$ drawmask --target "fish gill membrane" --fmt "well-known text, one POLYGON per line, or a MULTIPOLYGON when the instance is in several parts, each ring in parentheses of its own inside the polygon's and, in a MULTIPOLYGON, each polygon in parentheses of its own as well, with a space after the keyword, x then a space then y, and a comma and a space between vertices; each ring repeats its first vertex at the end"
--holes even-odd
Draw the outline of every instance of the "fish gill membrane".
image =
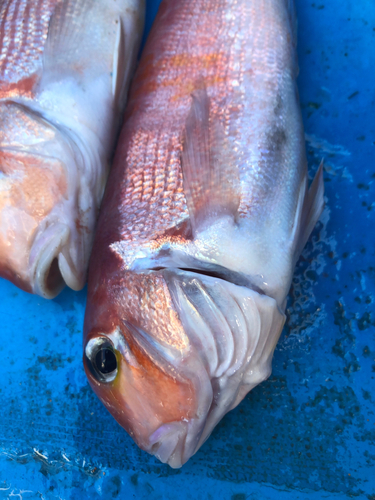
MULTIPOLYGON (((5 76, 0 85, 0 275, 25 290, 49 298, 55 297, 65 285, 78 291, 84 286, 97 216, 104 189, 115 140, 125 102, 126 93, 142 35, 144 8, 144 0, 62 0, 57 2, 50 18, 39 66, 28 75, 21 74, 25 61, 16 61, 20 68, 20 80, 8 82, 5 76), (33 83, 29 93, 24 93, 25 81, 33 83)), ((18 20, 2 18, 1 22, 7 26, 18 20)))
POLYGON ((307 169, 288 238, 278 250, 284 256, 268 266, 251 236, 247 223, 238 216, 238 175, 233 166, 227 164, 228 151, 218 156, 217 141, 225 141, 219 127, 209 125, 209 99, 204 89, 193 93, 191 110, 186 122, 182 160, 185 194, 188 205, 191 240, 168 239, 161 246, 144 244, 136 256, 126 261, 126 250, 121 243, 112 244, 107 266, 111 271, 97 280, 98 285, 90 289, 85 321, 84 364, 90 384, 109 411, 130 434, 140 447, 174 468, 179 468, 199 449, 225 414, 239 404, 250 390, 270 376, 272 356, 285 321, 285 305, 296 260, 324 207, 322 166, 307 191, 307 169), (272 276, 278 266, 284 267, 273 280, 272 276))

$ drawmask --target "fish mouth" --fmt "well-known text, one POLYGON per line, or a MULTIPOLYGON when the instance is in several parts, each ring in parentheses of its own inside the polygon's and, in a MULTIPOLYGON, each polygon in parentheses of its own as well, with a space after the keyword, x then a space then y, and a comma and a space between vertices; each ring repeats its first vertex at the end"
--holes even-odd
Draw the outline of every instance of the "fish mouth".
POLYGON ((196 452, 202 428, 202 424, 196 419, 191 420, 167 423, 159 427, 149 438, 149 446, 147 451, 158 458, 162 463, 166 463, 173 468, 179 468, 187 462, 192 455, 196 452))
POLYGON ((172 422, 172 423, 161 425, 150 437, 150 447, 147 451, 164 463, 168 463, 173 468, 179 468, 185 463, 184 458, 184 451, 187 432, 187 425, 183 422, 172 422))
POLYGON ((80 290, 84 285, 85 278, 83 273, 79 273, 69 254, 69 243, 71 236, 71 232, 68 226, 61 223, 56 222, 51 224, 46 228, 39 232, 31 249, 29 261, 32 287, 34 293, 46 298, 51 299, 57 296, 66 285, 75 290, 80 290))

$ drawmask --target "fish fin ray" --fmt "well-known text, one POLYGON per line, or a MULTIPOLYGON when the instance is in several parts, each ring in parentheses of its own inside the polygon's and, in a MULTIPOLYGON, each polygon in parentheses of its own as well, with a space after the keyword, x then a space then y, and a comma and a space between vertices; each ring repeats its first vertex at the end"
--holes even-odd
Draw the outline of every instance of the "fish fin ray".
POLYGON ((44 69, 57 68, 61 69, 61 66, 70 66, 79 59, 82 58, 80 47, 84 37, 84 31, 83 27, 88 23, 88 16, 91 9, 91 4, 90 0, 81 0, 77 1, 71 0, 61 0, 56 6, 50 20, 48 32, 44 50, 44 69))
POLYGON ((124 85, 124 77, 128 63, 124 50, 124 42, 125 38, 120 14, 114 7, 106 7, 102 1, 82 0, 61 0, 57 5, 51 17, 43 57, 43 76, 47 75, 47 79, 60 80, 65 75, 74 75, 75 80, 89 81, 95 79, 98 75, 105 74, 112 75, 111 90, 118 96, 122 92, 124 85))
POLYGON ((192 227, 194 233, 204 225, 209 218, 229 215, 236 217, 240 201, 239 176, 238 168, 234 161, 230 146, 218 117, 214 116, 210 118, 210 102, 205 88, 192 92, 192 104, 186 121, 182 157, 182 168, 184 183, 184 190, 192 227))
POLYGON ((310 187, 305 196, 303 203, 300 226, 300 228, 296 250, 296 260, 297 260, 302 251, 324 208, 324 191, 323 168, 323 161, 322 161, 310 187))

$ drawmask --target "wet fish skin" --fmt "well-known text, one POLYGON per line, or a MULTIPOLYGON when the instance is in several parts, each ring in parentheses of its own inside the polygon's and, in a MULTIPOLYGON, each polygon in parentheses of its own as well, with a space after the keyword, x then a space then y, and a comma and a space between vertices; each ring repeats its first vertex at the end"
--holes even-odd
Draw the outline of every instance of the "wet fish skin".
POLYGON ((322 168, 318 173, 309 191, 303 129, 296 86, 295 14, 292 2, 284 0, 223 0, 213 1, 163 0, 132 85, 113 169, 107 185, 90 265, 88 297, 84 331, 84 363, 89 382, 103 403, 140 446, 173 467, 180 467, 199 449, 219 420, 253 388, 270 375, 272 355, 285 320, 284 310, 295 263, 323 208, 322 168), (101 366, 97 363, 100 356, 109 359, 101 366))
POLYGON ((0 7, 0 275, 27 291, 49 298, 54 297, 66 284, 77 291, 85 285, 88 261, 99 206, 102 197, 130 78, 133 70, 142 33, 144 10, 144 0, 4 0, 0 7))

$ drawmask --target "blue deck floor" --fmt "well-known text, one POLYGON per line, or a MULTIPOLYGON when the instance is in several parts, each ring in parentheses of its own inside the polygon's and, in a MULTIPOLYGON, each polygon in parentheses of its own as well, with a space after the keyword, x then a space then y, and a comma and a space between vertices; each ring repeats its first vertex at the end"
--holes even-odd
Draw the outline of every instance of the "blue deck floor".
MULTIPOLYGON (((276 350, 271 378, 251 392, 240 406, 225 417, 209 440, 182 470, 174 471, 140 450, 101 405, 87 384, 81 361, 83 319, 86 291, 76 293, 66 290, 56 299, 49 302, 22 292, 6 281, 0 279, 0 498, 45 499, 132 499, 220 499, 241 500, 351 498, 375 500, 375 233, 375 3, 335 0, 314 3, 298 0, 299 33, 300 95, 307 139, 309 165, 313 175, 321 159, 325 157, 326 208, 297 266, 288 307, 288 321, 276 350)), ((158 1, 149 0, 148 23, 152 20, 158 1)))

